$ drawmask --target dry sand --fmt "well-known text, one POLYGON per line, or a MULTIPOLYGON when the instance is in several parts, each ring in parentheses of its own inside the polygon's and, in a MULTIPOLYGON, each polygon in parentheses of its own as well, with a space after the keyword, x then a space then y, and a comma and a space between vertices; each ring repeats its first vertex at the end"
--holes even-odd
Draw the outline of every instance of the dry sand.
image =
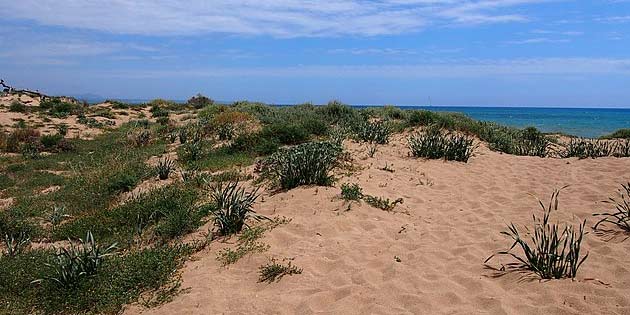
MULTIPOLYGON (((362 169, 347 177, 342 177, 335 187, 307 187, 273 195, 267 194, 255 205, 256 211, 269 216, 286 216, 293 220, 265 234, 263 241, 271 246, 269 251, 248 256, 225 269, 216 259, 218 250, 230 244, 215 242, 187 262, 181 273, 183 292, 168 303, 151 310, 134 305, 126 307, 125 314, 493 314, 580 314, 585 313, 630 314, 630 274, 626 266, 630 265, 630 241, 595 234, 590 228, 596 220, 591 215, 606 208, 601 202, 615 193, 620 184, 630 180, 630 159, 607 158, 578 160, 512 156, 493 152, 482 146, 468 164, 408 158, 404 137, 399 134, 389 145, 380 146, 375 158, 366 158, 366 149, 349 141, 346 146, 362 169), (483 261, 493 253, 512 244, 501 233, 509 222, 531 226, 532 214, 541 212, 534 195, 547 202, 553 189, 571 185, 560 194, 560 209, 552 218, 575 224, 586 218, 588 227, 583 246, 590 254, 575 280, 542 281, 519 273, 508 273, 498 277, 496 272, 484 267, 483 261), (404 204, 397 206, 393 214, 363 204, 354 204, 348 212, 344 203, 336 198, 342 182, 358 182, 366 193, 391 199, 404 198, 404 204), (272 257, 293 259, 293 264, 304 269, 302 274, 284 277, 281 281, 271 284, 258 283, 258 268, 272 257), (387 165, 396 171, 392 173, 378 169, 387 165)), ((491 262, 495 266, 509 261, 502 259, 491 262)))

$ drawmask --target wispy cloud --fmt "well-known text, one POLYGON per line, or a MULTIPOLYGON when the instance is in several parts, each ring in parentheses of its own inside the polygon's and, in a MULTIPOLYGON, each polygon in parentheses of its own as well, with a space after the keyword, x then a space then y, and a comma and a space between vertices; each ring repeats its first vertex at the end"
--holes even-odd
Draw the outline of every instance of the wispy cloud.
POLYGON ((630 23, 630 15, 626 15, 624 16, 616 16, 600 17, 595 19, 596 21, 606 23, 615 24, 630 23))
POLYGON ((528 44, 539 44, 560 43, 567 43, 571 41, 568 39, 558 39, 543 37, 538 37, 536 38, 531 38, 520 40, 516 40, 504 42, 507 44, 521 45, 528 44))
POLYGON ((237 68, 215 67, 206 69, 138 71, 113 71, 101 74, 105 77, 139 78, 159 78, 174 77, 185 78, 208 77, 294 77, 298 78, 331 77, 378 78, 464 78, 506 76, 541 75, 558 75, 569 76, 582 75, 613 74, 630 75, 630 59, 586 58, 532 58, 528 59, 472 60, 459 60, 455 59, 437 60, 421 64, 395 65, 322 65, 275 67, 259 67, 237 68))
POLYGON ((357 0, 324 1, 316 0, 217 0, 213 1, 195 0, 186 1, 144 0, 75 1, 65 0, 22 0, 3 2, 3 11, 12 13, 10 18, 33 20, 42 24, 94 30, 125 34, 158 35, 189 35, 215 33, 247 35, 265 35, 278 37, 327 36, 354 35, 363 36, 396 34, 418 31, 435 24, 464 25, 528 21, 528 16, 512 12, 511 8, 536 3, 546 2, 550 0, 375 0, 371 1, 357 0))

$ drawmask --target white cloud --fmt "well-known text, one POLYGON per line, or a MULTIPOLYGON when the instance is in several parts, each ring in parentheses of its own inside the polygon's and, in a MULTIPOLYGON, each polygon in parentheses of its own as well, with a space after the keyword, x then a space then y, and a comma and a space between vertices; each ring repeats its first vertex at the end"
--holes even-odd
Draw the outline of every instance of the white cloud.
POLYGON ((196 0, 184 1, 162 0, 110 0, 106 1, 36 0, 2 1, 3 12, 11 12, 10 18, 33 20, 42 24, 126 34, 157 35, 191 35, 213 33, 256 35, 267 35, 279 37, 356 35, 365 36, 395 34, 418 31, 432 24, 478 24, 526 21, 528 17, 510 12, 510 8, 550 0, 343 0, 333 1, 311 0, 196 0))
POLYGON ((568 39, 557 39, 542 37, 538 37, 536 38, 531 38, 520 40, 507 41, 506 43, 509 44, 521 45, 524 44, 540 44, 547 43, 545 44, 554 43, 567 43, 571 41, 568 39))
POLYGON ((630 59, 584 58, 532 58, 525 59, 476 60, 460 59, 437 60, 421 64, 393 65, 316 65, 304 66, 229 68, 223 67, 189 70, 180 69, 176 70, 136 71, 116 71, 100 74, 105 77, 136 78, 154 78, 177 77, 183 78, 210 77, 302 77, 310 78, 321 77, 329 78, 334 77, 351 78, 377 78, 381 79, 394 78, 463 78, 540 75, 560 75, 564 76, 587 75, 604 75, 613 74, 630 75, 630 59))
POLYGON ((601 17, 596 19, 596 21, 606 23, 615 24, 630 23, 630 15, 625 15, 627 16, 615 16, 601 17))

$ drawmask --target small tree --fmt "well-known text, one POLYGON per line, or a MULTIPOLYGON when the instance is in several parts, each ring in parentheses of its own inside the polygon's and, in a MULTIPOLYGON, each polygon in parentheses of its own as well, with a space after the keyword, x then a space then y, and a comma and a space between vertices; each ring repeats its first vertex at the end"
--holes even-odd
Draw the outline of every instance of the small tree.
POLYGON ((202 108, 206 106, 213 105, 215 102, 211 99, 201 94, 197 94, 189 99, 187 102, 187 104, 197 109, 202 108))

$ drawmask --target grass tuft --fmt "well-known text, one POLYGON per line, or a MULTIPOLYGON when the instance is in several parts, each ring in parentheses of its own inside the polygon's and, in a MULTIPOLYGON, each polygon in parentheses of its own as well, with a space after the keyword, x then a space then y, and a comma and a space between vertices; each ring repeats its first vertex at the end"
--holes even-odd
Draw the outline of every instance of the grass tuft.
POLYGON ((532 235, 529 241, 522 238, 518 229, 513 223, 508 226, 508 230, 501 233, 515 240, 508 250, 499 252, 486 259, 486 263, 496 255, 506 255, 517 260, 517 262, 508 264, 508 266, 531 271, 545 279, 575 278, 579 268, 588 256, 588 253, 581 258, 580 254, 583 237, 585 221, 576 229, 572 226, 566 226, 561 229, 558 225, 549 222, 551 212, 558 210, 558 196, 561 190, 555 190, 552 194, 549 204, 546 208, 542 201, 538 200, 543 212, 543 218, 533 215, 534 221, 533 233, 527 232, 532 235), (524 255, 519 255, 510 251, 518 246, 522 251, 524 255))
POLYGON ((615 225, 626 232, 630 233, 630 183, 624 185, 618 190, 619 198, 610 197, 605 203, 606 203, 615 207, 614 211, 594 214, 594 216, 599 216, 603 218, 594 225, 593 229, 597 229, 600 224, 607 223, 615 225))
POLYGON ((243 187, 239 187, 237 181, 226 184, 219 183, 212 187, 211 198, 215 205, 213 212, 214 216, 214 223, 218 230, 219 234, 224 236, 240 232, 245 227, 249 227, 245 221, 250 218, 259 221, 267 218, 257 214, 252 207, 258 197, 257 190, 248 193, 243 187))
POLYGON ((415 157, 421 157, 431 159, 441 159, 465 162, 472 156, 475 148, 472 139, 466 136, 457 134, 445 133, 437 128, 431 127, 424 133, 418 133, 409 137, 408 141, 411 153, 415 157))

